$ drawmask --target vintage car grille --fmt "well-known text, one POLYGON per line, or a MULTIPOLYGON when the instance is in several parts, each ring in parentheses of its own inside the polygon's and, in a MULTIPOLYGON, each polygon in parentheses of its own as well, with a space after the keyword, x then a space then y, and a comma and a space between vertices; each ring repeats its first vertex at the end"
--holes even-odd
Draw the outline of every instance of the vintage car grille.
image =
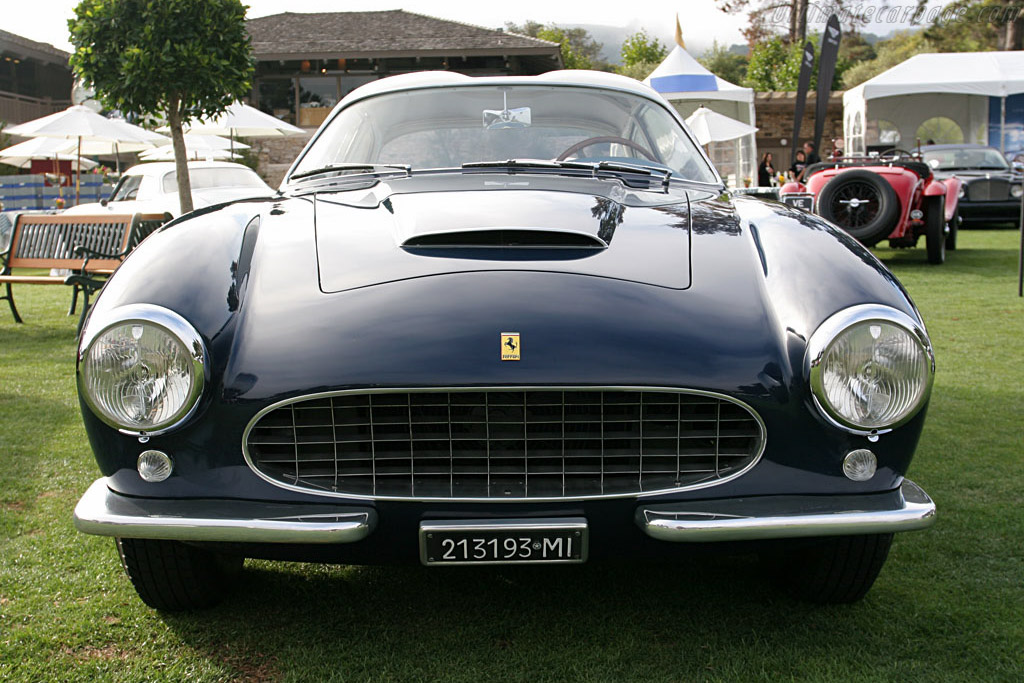
POLYGON ((971 181, 967 185, 967 198, 971 201, 1005 201, 1009 200, 1009 183, 1003 179, 980 179, 971 181))
POLYGON ((494 499, 579 498, 627 495, 713 484, 741 473, 759 458, 766 438, 761 420, 748 408, 725 398, 692 391, 640 389, 492 389, 346 393, 297 399, 264 412, 251 423, 245 438, 246 458, 256 471, 272 482, 313 492, 350 496, 410 499, 494 499))

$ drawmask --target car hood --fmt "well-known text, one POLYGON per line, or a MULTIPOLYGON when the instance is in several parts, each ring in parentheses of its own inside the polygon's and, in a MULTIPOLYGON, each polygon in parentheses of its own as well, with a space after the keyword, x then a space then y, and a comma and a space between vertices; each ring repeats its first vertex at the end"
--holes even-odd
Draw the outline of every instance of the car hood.
POLYGON ((629 206, 606 196, 550 190, 516 189, 397 193, 335 193, 318 195, 315 200, 317 261, 321 288, 326 294, 413 278, 476 271, 537 271, 581 274, 636 282, 674 289, 687 289, 690 284, 690 226, 687 196, 681 193, 672 205, 655 207, 629 206))

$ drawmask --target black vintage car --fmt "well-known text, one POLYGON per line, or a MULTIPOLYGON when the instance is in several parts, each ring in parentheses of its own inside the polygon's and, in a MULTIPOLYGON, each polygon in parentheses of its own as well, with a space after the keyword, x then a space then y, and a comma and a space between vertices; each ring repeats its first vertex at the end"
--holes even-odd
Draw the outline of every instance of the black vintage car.
POLYGON ((1016 226, 1020 224, 1022 196, 1024 190, 1022 174, 1012 168, 1005 158, 997 149, 977 144, 938 144, 920 147, 921 156, 937 176, 957 176, 962 182, 959 203, 959 214, 962 227, 976 227, 1002 224, 1016 226))
POLYGON ((930 526, 935 505, 905 476, 924 424, 935 364, 924 324, 900 283, 857 241, 815 216, 756 199, 732 198, 675 111, 652 90, 623 76, 569 71, 539 77, 477 78, 441 73, 388 77, 353 92, 339 105, 292 166, 278 195, 205 209, 176 220, 147 239, 109 280, 85 325, 79 348, 78 383, 86 429, 103 476, 84 494, 74 513, 80 531, 115 537, 124 566, 142 600, 159 609, 185 609, 214 604, 246 557, 341 563, 422 563, 429 567, 507 563, 576 563, 626 557, 668 558, 701 550, 761 553, 765 568, 800 597, 823 602, 849 602, 866 594, 886 558, 894 532, 930 526))

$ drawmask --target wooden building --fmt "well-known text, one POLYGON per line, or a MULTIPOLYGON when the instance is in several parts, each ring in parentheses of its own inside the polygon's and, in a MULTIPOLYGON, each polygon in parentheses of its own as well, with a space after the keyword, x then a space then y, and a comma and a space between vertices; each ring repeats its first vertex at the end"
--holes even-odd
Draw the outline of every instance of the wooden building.
POLYGON ((257 67, 250 103, 279 118, 309 129, 318 126, 338 101, 357 86, 389 75, 426 70, 450 70, 471 75, 534 75, 563 67, 558 43, 399 10, 382 11, 319 13, 284 13, 247 20, 257 67))

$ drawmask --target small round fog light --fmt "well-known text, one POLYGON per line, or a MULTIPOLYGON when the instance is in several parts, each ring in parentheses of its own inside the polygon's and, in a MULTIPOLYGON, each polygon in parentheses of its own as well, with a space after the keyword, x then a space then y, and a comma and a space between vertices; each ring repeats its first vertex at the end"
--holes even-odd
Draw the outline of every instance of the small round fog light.
POLYGON ((915 220, 921 220, 925 214, 920 209, 915 209, 910 212, 910 217, 915 220))
POLYGON ((173 463, 170 457, 166 454, 160 451, 154 450, 147 450, 140 454, 137 461, 137 468, 141 478, 145 481, 153 483, 163 481, 169 477, 173 469, 173 463))
POLYGON ((850 479, 854 481, 866 481, 872 478, 876 471, 877 463, 876 457, 872 451, 865 449, 858 449, 852 451, 847 454, 843 462, 843 473, 850 479))

